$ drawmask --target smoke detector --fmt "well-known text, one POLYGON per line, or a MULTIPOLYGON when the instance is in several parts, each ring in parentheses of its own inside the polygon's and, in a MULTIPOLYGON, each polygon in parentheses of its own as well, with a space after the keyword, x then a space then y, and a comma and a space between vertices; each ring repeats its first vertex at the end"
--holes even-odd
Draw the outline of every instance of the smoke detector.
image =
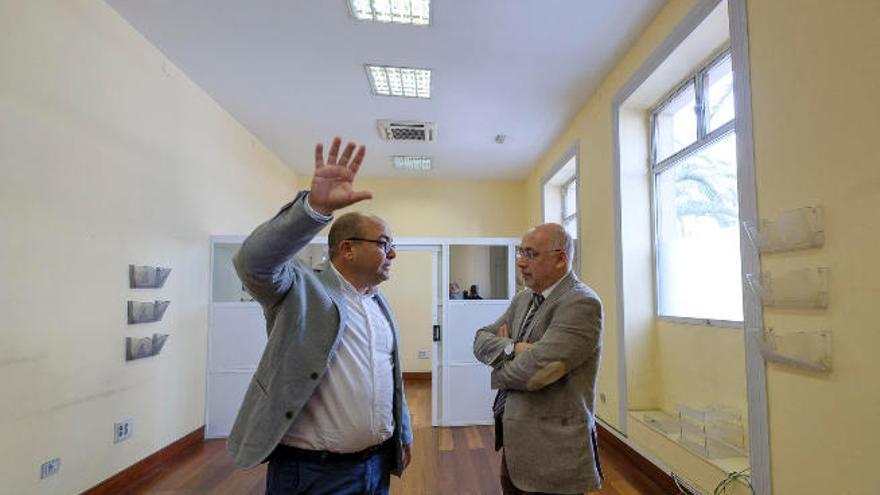
POLYGON ((392 142, 435 142, 437 131, 435 123, 425 122, 402 122, 387 120, 378 120, 377 127, 382 140, 392 142))

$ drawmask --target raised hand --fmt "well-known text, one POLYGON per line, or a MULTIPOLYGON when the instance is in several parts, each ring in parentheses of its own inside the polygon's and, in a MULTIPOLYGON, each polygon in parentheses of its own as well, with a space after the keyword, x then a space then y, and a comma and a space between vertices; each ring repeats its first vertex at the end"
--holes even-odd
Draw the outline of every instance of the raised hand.
POLYGON ((354 155, 356 144, 350 141, 344 149, 340 158, 338 154, 341 143, 341 138, 335 137, 332 143, 325 164, 324 159, 323 144, 317 143, 315 150, 315 169, 308 198, 310 206, 318 212, 325 215, 331 215, 334 210, 346 207, 357 202, 372 198, 372 194, 367 191, 354 191, 352 187, 353 180, 363 161, 365 154, 365 148, 362 144, 354 155))

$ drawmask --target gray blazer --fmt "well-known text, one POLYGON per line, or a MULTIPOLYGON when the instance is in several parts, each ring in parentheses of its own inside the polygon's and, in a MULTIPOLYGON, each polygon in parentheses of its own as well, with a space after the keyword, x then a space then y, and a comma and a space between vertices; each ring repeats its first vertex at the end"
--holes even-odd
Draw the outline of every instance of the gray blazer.
POLYGON ((506 311, 496 322, 476 331, 473 353, 477 359, 494 368, 491 375, 491 387, 509 389, 502 422, 503 426, 504 453, 511 479, 520 490, 531 492, 578 493, 598 490, 601 486, 595 438, 594 400, 601 345, 603 314, 601 303, 597 295, 570 272, 557 285, 539 308, 528 328, 524 329, 524 342, 535 343, 533 347, 513 359, 504 359, 503 349, 512 339, 497 337, 499 328, 506 323, 513 339, 525 318, 533 293, 527 289, 517 294, 506 311))
MULTIPOLYGON (((314 270, 294 257, 326 224, 313 220, 304 209, 306 193, 302 192, 273 218, 260 226, 247 238, 232 260, 247 291, 262 305, 267 322, 268 342, 254 376, 248 388, 227 443, 227 447, 238 467, 251 468, 263 462, 281 440, 312 395, 328 368, 346 322, 345 306, 338 279, 331 269, 314 270)), ((395 427, 392 439, 395 451, 392 473, 399 475, 402 471, 402 445, 412 443, 412 432, 409 414, 404 394, 398 351, 399 333, 387 301, 379 294, 377 299, 390 324, 394 336, 393 371, 394 381, 393 408, 395 427)))

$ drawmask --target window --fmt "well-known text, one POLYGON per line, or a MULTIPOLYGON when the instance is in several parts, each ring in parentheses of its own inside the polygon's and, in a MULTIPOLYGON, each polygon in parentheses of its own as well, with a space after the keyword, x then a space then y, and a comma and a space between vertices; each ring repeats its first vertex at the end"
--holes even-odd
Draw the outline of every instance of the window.
POLYGON ((651 112, 656 260, 657 272, 658 309, 660 316, 691 318, 713 321, 743 321, 738 209, 736 145, 731 61, 729 51, 717 57, 686 80, 651 112))
POLYGON ((577 209, 577 195, 576 182, 574 176, 568 181, 560 187, 562 211, 561 212, 561 223, 565 230, 573 239, 577 239, 577 222, 578 218, 577 209))
POLYGON ((572 265, 574 272, 579 272, 579 258, 578 254, 579 220, 577 168, 577 143, 566 152, 558 163, 542 180, 542 190, 543 222, 548 223, 552 222, 561 224, 574 241, 574 253, 572 253, 572 265))

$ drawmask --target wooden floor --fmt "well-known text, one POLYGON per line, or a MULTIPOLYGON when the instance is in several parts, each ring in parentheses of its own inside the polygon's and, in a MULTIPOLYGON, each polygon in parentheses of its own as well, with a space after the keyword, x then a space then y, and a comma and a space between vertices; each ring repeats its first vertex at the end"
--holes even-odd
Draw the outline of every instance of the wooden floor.
MULTIPOLYGON (((413 462, 400 479, 392 477, 391 493, 397 495, 459 495, 500 494, 498 479, 500 456, 493 448, 493 428, 488 426, 449 428, 432 428, 430 423, 431 399, 430 381, 413 381, 406 384, 406 391, 414 428, 413 462)), ((126 492, 132 494, 178 495, 203 494, 219 495, 263 494, 265 486, 265 465, 248 471, 235 469, 225 449, 225 442, 221 440, 209 440, 189 452, 179 462, 156 473, 149 479, 126 492)), ((600 457, 605 475, 604 487, 597 494, 608 495, 645 495, 664 494, 661 490, 631 465, 615 451, 600 445, 600 457)))

